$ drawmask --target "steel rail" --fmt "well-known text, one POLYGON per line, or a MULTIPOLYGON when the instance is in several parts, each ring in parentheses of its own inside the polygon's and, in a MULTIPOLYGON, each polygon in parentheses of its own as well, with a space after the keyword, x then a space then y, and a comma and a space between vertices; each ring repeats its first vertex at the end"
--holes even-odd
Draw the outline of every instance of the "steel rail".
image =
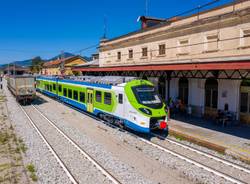
POLYGON ((137 138, 143 142, 157 148, 158 149, 171 154, 171 155, 175 156, 179 158, 197 166, 212 173, 225 179, 234 183, 240 184, 244 184, 246 183, 242 181, 227 174, 221 172, 217 170, 205 165, 198 162, 185 156, 181 154, 164 147, 160 145, 147 140, 144 138, 138 136, 137 138))
POLYGON ((113 183, 116 184, 120 184, 121 182, 117 179, 108 171, 102 166, 92 157, 85 151, 73 140, 68 136, 53 122, 49 119, 38 109, 33 105, 32 106, 43 118, 47 120, 49 124, 55 128, 59 133, 60 134, 71 144, 86 158, 106 177, 113 183))
MULTIPOLYGON (((164 147, 158 144, 152 142, 135 134, 128 131, 125 132, 127 133, 142 141, 143 142, 148 144, 161 150, 177 157, 181 159, 197 166, 212 173, 225 179, 234 183, 241 184, 245 184, 245 182, 231 176, 227 174, 221 172, 217 170, 205 165, 200 163, 181 154, 164 147)), ((65 105, 72 108, 79 112, 80 112, 90 117, 95 119, 100 122, 105 123, 105 124, 114 128, 119 128, 117 129, 124 130, 110 123, 90 114, 71 105, 64 103, 62 104, 66 104, 65 105)), ((227 161, 227 165, 237 165, 233 163, 228 161, 227 161)), ((248 169, 241 166, 239 166, 240 168, 240 170, 248 170, 248 169)), ((208 154, 204 152, 204 156, 208 155, 210 154, 208 154)), ((221 162, 219 156, 217 161, 221 162)), ((198 150, 197 153, 202 152, 198 150)), ((62 101, 55 100, 58 101, 59 103, 62 101)), ((234 167, 237 168, 237 166, 234 167)))
MULTIPOLYGON (((163 151, 171 154, 185 161, 195 165, 199 167, 225 179, 234 183, 239 184, 246 184, 246 183, 231 176, 227 174, 223 173, 205 165, 198 162, 183 155, 179 153, 173 151, 162 146, 147 140, 147 139, 140 137, 128 131, 125 132, 127 133, 142 141, 163 151)), ((63 103, 66 105, 92 118, 95 119, 100 122, 105 123, 105 124, 114 128, 115 128, 122 129, 106 121, 104 121, 97 117, 83 111, 68 104, 63 103)))
POLYGON ((56 159, 59 164, 62 168, 70 180, 73 184, 77 184, 79 183, 74 177, 65 164, 60 158, 57 154, 53 148, 49 143, 42 132, 39 129, 35 124, 34 122, 26 112, 22 106, 20 104, 19 106, 29 121, 30 123, 33 127, 44 142, 50 151, 56 159))
POLYGON ((158 138, 163 139, 171 143, 187 149, 191 151, 195 152, 201 155, 205 156, 209 158, 220 162, 227 165, 235 168, 250 174, 250 169, 247 168, 235 163, 231 162, 227 160, 211 154, 205 152, 197 149, 191 146, 187 145, 183 143, 178 142, 172 139, 163 137, 160 135, 153 133, 150 134, 153 135, 158 138))

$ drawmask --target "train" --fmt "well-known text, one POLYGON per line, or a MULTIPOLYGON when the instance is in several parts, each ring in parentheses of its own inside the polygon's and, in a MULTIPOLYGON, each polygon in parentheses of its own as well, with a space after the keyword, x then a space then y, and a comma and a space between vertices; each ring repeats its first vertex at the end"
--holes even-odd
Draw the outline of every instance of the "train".
POLYGON ((7 86, 8 88, 15 97, 18 102, 22 104, 28 104, 32 102, 36 97, 35 78, 34 76, 15 75, 9 75, 11 76, 7 76, 7 86))
POLYGON ((166 106, 154 87, 154 85, 149 81, 140 79, 133 77, 106 76, 102 77, 94 76, 84 76, 65 78, 42 76, 36 77, 36 89, 40 92, 77 108, 92 114, 102 119, 117 125, 123 128, 128 128, 141 133, 148 133, 156 129, 163 130, 167 130, 169 118, 168 113, 165 108, 166 106))

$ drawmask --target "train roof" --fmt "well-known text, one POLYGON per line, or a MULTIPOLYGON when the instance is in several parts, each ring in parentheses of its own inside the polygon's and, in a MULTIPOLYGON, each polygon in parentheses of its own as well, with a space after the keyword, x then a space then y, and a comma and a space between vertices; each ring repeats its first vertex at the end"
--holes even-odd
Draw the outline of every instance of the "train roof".
POLYGON ((93 83, 104 84, 115 86, 116 86, 123 83, 129 82, 129 81, 137 79, 136 77, 132 77, 116 76, 75 76, 77 77, 73 76, 75 77, 70 77, 71 80, 82 81, 93 83))
POLYGON ((35 78, 35 76, 31 75, 10 75, 7 77, 12 78, 35 78))
POLYGON ((74 83, 83 84, 89 83, 90 84, 95 84, 99 87, 112 86, 119 86, 124 83, 134 80, 139 79, 135 77, 129 77, 131 76, 126 77, 122 76, 73 76, 61 78, 62 77, 45 76, 41 76, 38 78, 41 78, 49 80, 61 80, 66 82, 70 82, 74 83))

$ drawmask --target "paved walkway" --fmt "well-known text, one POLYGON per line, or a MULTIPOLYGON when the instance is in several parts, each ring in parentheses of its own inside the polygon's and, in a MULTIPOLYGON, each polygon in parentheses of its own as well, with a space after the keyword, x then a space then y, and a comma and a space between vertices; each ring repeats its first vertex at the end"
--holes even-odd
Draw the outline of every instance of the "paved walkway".
POLYGON ((226 127, 218 126, 220 125, 215 125, 211 122, 203 119, 197 118, 184 118, 179 117, 171 120, 169 124, 169 130, 170 134, 172 134, 186 138, 192 141, 216 150, 221 151, 239 158, 246 161, 250 163, 250 126, 242 125, 231 125, 226 127))

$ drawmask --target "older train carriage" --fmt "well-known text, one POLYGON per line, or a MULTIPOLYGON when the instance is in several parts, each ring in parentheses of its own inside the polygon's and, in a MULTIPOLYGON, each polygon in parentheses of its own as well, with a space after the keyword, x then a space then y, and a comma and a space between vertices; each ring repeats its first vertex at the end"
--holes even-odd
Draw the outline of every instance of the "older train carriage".
POLYGON ((25 104, 33 101, 36 95, 35 82, 35 77, 32 76, 15 75, 7 77, 7 84, 8 88, 16 98, 17 101, 25 104))
POLYGON ((149 132, 153 129, 167 129, 167 115, 165 111, 165 106, 158 94, 156 92, 151 82, 130 77, 101 77, 85 76, 83 77, 76 77, 69 79, 61 79, 53 77, 39 77, 36 79, 37 83, 37 90, 50 96, 55 97, 64 102, 100 117, 108 121, 119 125, 120 126, 124 126, 139 132, 149 132))

